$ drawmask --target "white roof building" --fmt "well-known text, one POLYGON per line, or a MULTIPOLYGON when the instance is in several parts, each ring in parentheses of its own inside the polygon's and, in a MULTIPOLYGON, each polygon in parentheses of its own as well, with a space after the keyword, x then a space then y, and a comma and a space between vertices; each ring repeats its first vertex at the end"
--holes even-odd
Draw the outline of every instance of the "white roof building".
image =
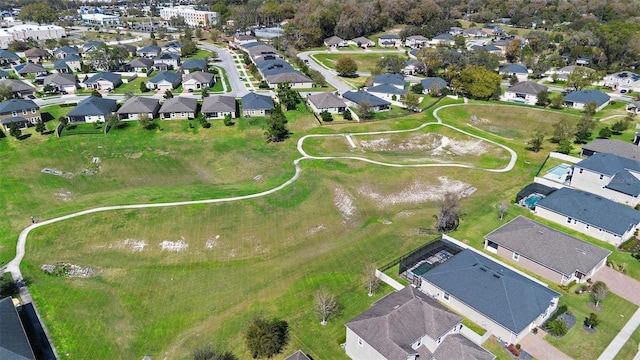
POLYGON ((0 29, 0 48, 6 49, 11 42, 15 40, 24 40, 30 38, 35 40, 58 39, 66 37, 66 33, 63 27, 52 25, 44 25, 22 24, 23 25, 18 25, 7 28, 0 29))
POLYGON ((115 15, 110 15, 99 13, 91 13, 87 14, 81 14, 82 21, 87 23, 94 24, 119 24, 119 17, 115 15))
POLYGON ((184 18, 186 24, 192 26, 209 26, 217 24, 219 16, 217 12, 195 10, 193 6, 180 5, 180 6, 160 8, 160 17, 165 20, 169 20, 176 17, 180 16, 184 18))

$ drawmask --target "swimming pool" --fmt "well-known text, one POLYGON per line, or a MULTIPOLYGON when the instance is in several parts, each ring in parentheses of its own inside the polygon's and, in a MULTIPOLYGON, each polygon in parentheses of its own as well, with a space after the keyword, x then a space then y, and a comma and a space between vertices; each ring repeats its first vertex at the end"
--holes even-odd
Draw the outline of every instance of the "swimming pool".
POLYGON ((534 209, 536 205, 544 196, 537 194, 531 194, 526 198, 522 200, 523 204, 530 209, 534 209))
POLYGON ((565 164, 561 164, 557 166, 548 171, 544 176, 544 178, 560 182, 564 182, 569 174, 571 169, 571 165, 565 164))

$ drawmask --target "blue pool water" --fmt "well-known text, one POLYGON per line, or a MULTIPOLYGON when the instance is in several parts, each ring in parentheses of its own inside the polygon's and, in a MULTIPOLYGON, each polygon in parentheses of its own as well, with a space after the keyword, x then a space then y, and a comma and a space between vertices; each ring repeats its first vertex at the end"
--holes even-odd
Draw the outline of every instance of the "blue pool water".
POLYGON ((568 170, 572 167, 570 165, 564 164, 560 164, 547 172, 547 174, 551 174, 555 176, 559 179, 562 178, 563 175, 567 174, 568 170))
POLYGON ((531 209, 534 209, 536 205, 543 197, 544 196, 538 195, 531 195, 528 197, 523 201, 526 206, 531 209))

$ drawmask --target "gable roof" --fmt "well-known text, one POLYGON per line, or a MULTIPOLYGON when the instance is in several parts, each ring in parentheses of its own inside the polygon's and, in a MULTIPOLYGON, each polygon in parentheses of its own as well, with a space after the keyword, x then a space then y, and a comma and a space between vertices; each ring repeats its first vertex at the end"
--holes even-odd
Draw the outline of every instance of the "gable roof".
POLYGON ((46 50, 39 48, 32 48, 24 51, 26 57, 38 57, 45 56, 49 55, 49 52, 46 50))
POLYGON ((24 90, 31 91, 35 91, 35 88, 31 85, 23 81, 12 79, 1 79, 0 81, 0 85, 5 85, 10 86, 13 92, 26 91, 24 90))
POLYGON ((515 84, 507 89, 508 92, 520 93, 532 95, 536 96, 542 91, 548 90, 548 87, 542 85, 535 82, 527 81, 522 81, 524 82, 519 82, 515 84))
POLYGON ((157 108, 159 104, 159 100, 154 98, 149 97, 133 96, 125 101, 123 105, 119 108, 117 112, 118 114, 139 113, 153 113, 157 108))
POLYGON ((201 111, 204 112, 236 112, 236 98, 229 96, 210 96, 204 98, 203 101, 201 111))
POLYGON ((428 351, 425 346, 421 346, 418 350, 421 357, 430 358, 430 355, 436 360, 464 359, 465 360, 492 360, 496 358, 496 356, 471 341, 464 336, 458 333, 454 333, 447 336, 437 348, 433 354, 429 354, 428 351), (427 350, 424 355, 421 350, 427 350))
POLYGON ((433 85, 433 84, 437 84, 439 89, 441 89, 446 88, 447 84, 445 80, 439 77, 432 77, 421 80, 421 84, 425 90, 430 90, 433 85))
POLYGON ((14 117, 11 117, 3 119, 0 122, 3 125, 8 125, 12 123, 23 123, 27 121, 24 117, 18 116, 14 117))
POLYGON ((285 72, 269 75, 265 75, 269 83, 311 83, 312 81, 310 78, 295 70, 291 71, 285 72))
POLYGON ((612 178, 606 188, 621 192, 632 196, 636 196, 640 195, 640 180, 632 175, 629 170, 634 172, 640 175, 640 162, 627 158, 607 153, 596 153, 588 158, 577 163, 575 167, 587 169, 597 173, 606 175, 612 178))
POLYGON ((343 43, 345 40, 337 36, 331 36, 331 37, 324 39, 324 43, 329 46, 338 45, 341 43, 343 43))
POLYGON ((504 72, 508 73, 523 74, 528 74, 528 71, 526 67, 520 64, 510 63, 512 64, 509 64, 503 65, 499 67, 499 73, 504 73, 504 72))
POLYGON ((13 60, 17 60, 21 58, 16 54, 10 51, 2 49, 0 49, 0 58, 13 61, 13 60))
POLYGON ((577 91, 573 91, 565 96, 565 102, 569 101, 570 102, 586 104, 591 102, 595 102, 599 106, 600 106, 606 103, 610 100, 610 96, 598 90, 581 90, 577 91))
POLYGON ((329 92, 320 93, 308 96, 308 100, 318 109, 325 108, 338 108, 342 107, 346 108, 346 104, 343 100, 333 93, 329 92))
POLYGON ((422 277, 443 291, 512 332, 518 334, 527 327, 539 316, 547 310, 554 298, 560 297, 558 293, 505 267, 498 263, 469 249, 465 249, 451 258, 425 273, 422 277))
POLYGON ((241 98, 242 102, 242 106, 243 110, 269 110, 274 109, 274 105, 273 101, 271 97, 250 92, 241 98))
POLYGON ((85 99, 81 101, 78 105, 67 114, 68 117, 75 116, 106 115, 116 110, 117 106, 116 100, 102 98, 100 97, 89 96, 85 99))
POLYGON ((432 298, 413 287, 407 286, 401 290, 389 294, 372 305, 368 310, 345 324, 351 330, 387 359, 406 359, 408 355, 418 353, 410 346, 425 335, 435 340, 444 335, 461 322, 462 318, 452 312, 432 298))
POLYGON ((0 70, 0 78, 5 78, 9 76, 9 75, 6 71, 0 70))
POLYGON ((405 86, 405 81, 403 76, 399 74, 386 73, 384 74, 378 75, 374 77, 373 82, 375 84, 388 84, 392 85, 405 86))
POLYGON ((170 53, 165 53, 167 52, 163 53, 154 57, 153 59, 154 61, 161 60, 180 60, 180 56, 176 54, 170 53))
POLYGON ((388 94, 403 95, 407 93, 408 92, 404 89, 400 89, 397 87, 392 85, 386 84, 379 84, 381 85, 374 86, 367 88, 367 91, 377 93, 388 94))
POLYGON ((576 270, 584 274, 588 273, 604 259, 610 255, 611 251, 599 247, 522 216, 516 218, 485 236, 486 239, 522 256, 568 277, 572 276, 576 270))
POLYGON ((0 300, 0 358, 5 359, 20 360, 31 359, 35 360, 35 356, 30 345, 21 321, 10 296, 0 300))
POLYGON ((391 34, 385 34, 381 36, 378 38, 385 40, 393 40, 400 39, 397 35, 391 34))
POLYGON ((597 153, 609 153, 621 157, 631 159, 636 161, 640 161, 640 147, 620 140, 606 139, 596 139, 582 146, 583 150, 591 151, 597 153))
POLYGON ((363 37, 362 36, 351 40, 351 41, 356 43, 357 44, 373 44, 373 41, 365 37, 363 37))
POLYGON ((47 72, 47 71, 42 65, 35 63, 26 63, 18 72, 18 74, 22 74, 20 75, 26 74, 43 72, 47 72))
POLYGON ((634 227, 640 222, 640 212, 597 195, 565 187, 557 190, 551 194, 542 199, 536 204, 536 208, 540 207, 583 222, 617 235, 622 236, 625 232, 634 227))
POLYGON ((268 59, 270 60, 265 60, 257 64, 258 69, 262 72, 262 74, 266 76, 270 75, 274 75, 286 72, 290 72, 295 71, 291 65, 287 62, 281 59, 268 59))
POLYGON ((390 105, 391 103, 367 92, 361 91, 346 91, 342 96, 346 99, 358 104, 365 102, 372 106, 381 106, 390 105))
POLYGON ((174 97, 166 100, 160 108, 159 112, 163 113, 170 112, 195 112, 197 109, 197 98, 184 97, 174 97))
POLYGON ((39 109, 39 107, 33 100, 23 99, 11 99, 0 103, 0 114, 6 113, 10 113, 14 111, 21 111, 27 109, 29 110, 34 108, 39 109))
POLYGON ((107 45, 103 42, 99 41, 88 41, 82 45, 83 50, 85 51, 91 48, 96 48, 102 45, 107 45))
POLYGON ((153 60, 148 58, 140 57, 142 58, 137 58, 130 61, 128 64, 131 67, 136 67, 140 68, 143 67, 148 69, 153 66, 153 60))
POLYGON ((171 83, 175 83, 180 81, 181 79, 181 75, 177 73, 166 71, 162 71, 147 81, 153 83, 158 83, 163 81, 167 81, 171 83))
POLYGON ((96 82, 100 80, 105 80, 113 83, 117 83, 121 81, 122 76, 120 74, 109 72, 101 72, 94 75, 88 79, 83 82, 86 84, 91 84, 96 82))
POLYGON ((427 41, 429 40, 425 37, 421 35, 411 35, 413 36, 409 36, 405 39, 409 40, 420 41, 427 41))
POLYGON ((449 40, 453 39, 453 35, 449 33, 444 33, 437 35, 433 37, 433 40, 449 40))
POLYGON ((161 48, 158 46, 154 45, 150 45, 141 48, 137 50, 137 53, 154 53, 158 54, 161 52, 161 48))
POLYGON ((195 69, 206 70, 208 66, 207 67, 207 62, 203 59, 189 59, 184 62, 181 67, 184 69, 190 69, 188 70, 195 69))
POLYGON ((207 83, 207 84, 211 82, 214 76, 213 74, 201 71, 197 71, 195 72, 191 72, 188 74, 183 78, 183 82, 193 79, 199 82, 203 83, 207 83))
POLYGON ((68 63, 71 62, 80 61, 80 57, 78 55, 74 54, 70 54, 65 57, 65 58, 58 60, 54 62, 54 69, 61 69, 68 68, 68 63))
POLYGON ((605 187, 612 190, 635 197, 640 196, 640 180, 632 175, 630 172, 624 169, 615 174, 610 181, 605 187))
POLYGON ((65 45, 54 50, 54 54, 58 54, 63 53, 67 54, 67 56, 71 54, 79 55, 79 51, 78 48, 67 45, 65 45))
POLYGON ((286 360, 311 360, 302 350, 298 350, 293 354, 284 359, 286 360))
POLYGON ((72 74, 55 73, 45 77, 43 83, 45 85, 51 84, 62 85, 75 85, 76 83, 76 79, 74 75, 72 74))

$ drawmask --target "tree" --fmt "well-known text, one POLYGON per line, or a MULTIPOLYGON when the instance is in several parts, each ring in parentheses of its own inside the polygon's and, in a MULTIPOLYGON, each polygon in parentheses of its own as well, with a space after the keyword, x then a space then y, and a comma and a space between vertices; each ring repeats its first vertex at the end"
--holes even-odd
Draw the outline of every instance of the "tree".
POLYGON ((320 72, 313 69, 308 69, 308 70, 307 74, 318 87, 322 87, 326 86, 327 83, 325 78, 324 77, 320 72))
POLYGON ((512 74, 509 79, 509 82, 511 86, 512 86, 518 83, 519 81, 516 75, 514 74, 512 74))
POLYGON ((598 106, 596 102, 588 102, 585 106, 582 112, 586 115, 586 116, 591 117, 595 114, 598 106))
POLYGON ((530 150, 537 153, 538 152, 542 149, 542 146, 545 134, 540 131, 538 131, 534 133, 532 137, 528 142, 529 147, 527 148, 530 150))
POLYGON ((457 79, 454 79, 455 87, 460 88, 465 93, 471 97, 484 100, 488 100, 500 86, 501 80, 502 80, 500 75, 493 72, 482 66, 475 65, 471 65, 462 70, 462 71, 457 79))
POLYGON ((135 96, 134 92, 130 90, 126 90, 124 96, 125 94, 125 99, 127 99, 127 100, 135 96))
POLYGON ((548 90, 544 89, 537 93, 537 100, 536 105, 546 107, 549 103, 549 94, 548 90))
POLYGON ((288 342, 289 338, 289 327, 286 321, 276 318, 269 320, 262 317, 255 317, 248 325, 245 334, 245 342, 254 359, 255 358, 261 358, 265 357, 269 358, 281 352, 288 342))
POLYGON ((584 324, 588 327, 592 329, 598 326, 600 322, 600 321, 595 313, 590 313, 589 317, 585 318, 584 324))
POLYGON ((427 76, 433 76, 437 71, 437 70, 443 66, 443 60, 438 49, 428 47, 424 47, 417 51, 417 60, 424 64, 424 71, 427 76))
POLYGON ((166 90, 163 96, 165 99, 169 99, 174 97, 173 93, 170 90, 166 90))
POLYGON ((197 51, 197 47, 196 43, 192 40, 185 40, 181 49, 181 56, 186 57, 184 56, 189 56, 193 54, 197 51))
POLYGON ((594 130, 596 126, 596 121, 594 121, 589 113, 585 112, 582 117, 580 121, 576 124, 575 141, 577 143, 586 143, 591 137, 594 130))
POLYGON ((399 74, 401 73, 407 61, 399 56, 393 55, 388 55, 383 57, 377 62, 376 66, 382 69, 386 70, 386 72, 399 74))
POLYGON ((0 84, 0 101, 10 100, 13 96, 13 91, 11 86, 7 84, 0 84))
POLYGON ((407 92, 403 97, 402 95, 401 101, 407 108, 408 109, 415 111, 419 110, 419 108, 420 100, 418 95, 412 92, 407 92))
POLYGON ((201 348, 194 350, 191 355, 192 360, 237 360, 236 356, 229 351, 221 352, 215 350, 208 345, 201 348))
POLYGON ((606 139, 610 138, 613 134, 612 130, 608 127, 604 127, 599 130, 598 137, 602 139, 606 139))
POLYGON ((202 39, 203 32, 202 31, 201 27, 196 27, 194 34, 196 39, 202 39))
POLYGON ((366 264, 365 271, 365 278, 368 291, 368 296, 372 297, 379 286, 379 279, 376 273, 377 270, 375 264, 366 264))
POLYGON ((152 129, 156 126, 155 125, 152 119, 145 113, 143 113, 138 116, 138 121, 142 128, 148 130, 152 129))
POLYGON ((325 110, 321 112, 320 115, 322 119, 322 121, 326 122, 330 122, 333 121, 333 117, 331 113, 330 113, 326 110, 325 110))
POLYGON ((374 112, 372 106, 367 101, 363 101, 358 104, 356 111, 360 119, 364 119, 364 120, 373 118, 375 113, 374 112))
POLYGON ((21 20, 37 22, 38 24, 49 23, 53 23, 58 19, 58 15, 57 11, 45 2, 37 2, 23 6, 18 16, 21 20))
POLYGON ((38 119, 35 126, 35 130, 42 135, 46 130, 46 126, 42 119, 38 119))
POLYGON ((223 124, 226 126, 233 126, 234 124, 234 123, 230 114, 226 114, 223 120, 223 124))
POLYGON ((516 38, 516 39, 510 41, 507 46, 505 52, 505 57, 507 61, 511 63, 516 62, 520 58, 522 41, 521 40, 516 38))
POLYGON ((352 115, 351 111, 347 108, 346 107, 342 115, 345 120, 352 120, 352 115))
POLYGON ((509 207, 509 206, 508 202, 504 201, 502 201, 498 206, 499 216, 499 220, 502 221, 509 207))
POLYGON ((358 70, 357 64, 353 58, 346 56, 342 56, 337 60, 335 68, 336 72, 341 76, 348 77, 355 77, 358 70))
POLYGON ((287 121, 285 116, 282 112, 280 106, 278 106, 272 110, 271 115, 267 118, 266 123, 267 127, 264 134, 267 142, 280 142, 284 140, 289 137, 290 133, 287 127, 287 121))
POLYGON ((411 91, 417 94, 421 94, 424 92, 424 88, 422 84, 421 83, 417 83, 415 84, 410 87, 411 91))
POLYGON ((120 127, 122 124, 122 122, 119 116, 115 113, 108 116, 106 121, 109 127, 113 128, 111 129, 116 129, 120 127))
POLYGON ((557 152, 565 154, 568 154, 573 150, 573 146, 570 140, 562 140, 558 143, 557 152))
POLYGON ((571 73, 567 75, 567 80, 565 84, 566 87, 575 90, 581 90, 586 87, 599 80, 602 76, 601 72, 597 72, 585 67, 577 66, 571 73))
POLYGON ((594 302, 596 308, 599 307, 599 303, 605 299, 609 293, 608 287, 607 286, 604 282, 600 281, 597 281, 593 284, 592 289, 592 293, 591 295, 594 302))
POLYGON ((441 95, 443 88, 442 90, 441 85, 434 81, 428 90, 430 96, 435 97, 436 97, 441 95))
POLYGON ((618 135, 627 130, 629 126, 629 122, 625 120, 618 121, 613 124, 612 123, 611 130, 614 134, 618 135))
POLYGON ((205 88, 203 89, 201 94, 202 98, 208 97, 209 96, 209 92, 208 88, 205 88))
POLYGON ((9 132, 10 136, 12 136, 16 138, 19 138, 21 135, 21 129, 19 128, 18 127, 17 123, 13 122, 12 121, 9 125, 9 132))
POLYGON ((96 89, 92 90, 92 91, 90 96, 95 97, 102 97, 102 94, 96 89))
POLYGON ((117 68, 122 62, 124 62, 128 55, 127 50, 123 47, 115 46, 117 47, 109 47, 103 43, 93 51, 88 54, 88 58, 93 66, 97 69, 106 71, 110 71, 117 68))
POLYGON ((332 294, 323 286, 320 290, 316 291, 314 296, 315 300, 316 311, 322 317, 321 325, 326 325, 328 318, 336 314, 338 310, 338 306, 336 297, 332 294))
POLYGON ((551 108, 555 109, 559 109, 563 106, 565 101, 563 96, 561 94, 557 94, 556 96, 551 99, 551 103, 550 104, 551 108))
POLYGON ((440 212, 436 218, 436 226, 439 232, 449 232, 455 230, 459 224, 460 202, 459 196, 455 193, 451 192, 446 192, 443 197, 440 204, 440 212))

